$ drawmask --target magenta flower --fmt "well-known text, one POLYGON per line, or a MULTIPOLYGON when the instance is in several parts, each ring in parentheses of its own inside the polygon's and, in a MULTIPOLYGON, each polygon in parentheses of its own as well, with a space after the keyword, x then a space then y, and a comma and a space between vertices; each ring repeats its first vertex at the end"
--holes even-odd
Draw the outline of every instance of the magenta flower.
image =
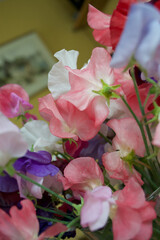
POLYGON ((20 85, 16 84, 7 84, 1 87, 0 88, 0 111, 5 115, 10 118, 11 118, 24 114, 25 111, 28 110, 32 109, 33 107, 34 106, 29 103, 29 97, 27 93, 20 85))

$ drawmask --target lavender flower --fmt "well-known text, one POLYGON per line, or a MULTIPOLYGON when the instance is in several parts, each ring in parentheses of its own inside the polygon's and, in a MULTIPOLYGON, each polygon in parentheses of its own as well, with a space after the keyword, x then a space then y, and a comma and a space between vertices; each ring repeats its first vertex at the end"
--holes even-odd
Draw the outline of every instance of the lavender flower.
POLYGON ((160 14, 158 10, 150 4, 146 4, 140 3, 132 5, 125 28, 123 32, 111 62, 111 67, 121 67, 126 66, 130 59, 134 54, 134 57, 140 64, 143 68, 147 70, 149 77, 160 78, 160 14))

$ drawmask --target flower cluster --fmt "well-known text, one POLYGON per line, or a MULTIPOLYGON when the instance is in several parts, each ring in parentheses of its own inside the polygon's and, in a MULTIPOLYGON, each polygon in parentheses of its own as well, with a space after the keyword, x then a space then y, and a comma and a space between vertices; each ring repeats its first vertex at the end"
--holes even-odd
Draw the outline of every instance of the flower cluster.
POLYGON ((90 59, 81 69, 77 69, 78 52, 73 50, 68 51, 63 49, 55 54, 57 61, 49 72, 48 83, 49 94, 39 99, 39 112, 44 120, 40 120, 29 112, 33 107, 29 102, 29 96, 23 88, 16 84, 10 84, 0 87, 0 207, 0 239, 13 240, 40 240, 53 237, 57 239, 74 237, 78 228, 92 239, 139 240, 160 239, 160 98, 160 1, 119 0, 118 5, 111 16, 103 13, 90 5, 87 18, 89 26, 93 29, 93 37, 104 46, 93 49, 90 59), (22 126, 20 129, 9 120, 16 117, 22 119, 22 126))

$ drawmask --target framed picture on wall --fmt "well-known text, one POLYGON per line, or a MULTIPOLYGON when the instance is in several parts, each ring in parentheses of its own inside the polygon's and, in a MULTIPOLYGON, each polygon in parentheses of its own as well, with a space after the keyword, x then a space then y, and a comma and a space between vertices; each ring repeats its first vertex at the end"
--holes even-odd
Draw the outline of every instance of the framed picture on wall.
POLYGON ((15 83, 19 84, 27 91, 30 96, 34 95, 37 92, 47 87, 48 77, 48 73, 55 62, 55 61, 51 54, 45 45, 40 38, 36 32, 32 32, 7 43, 0 46, 0 86, 10 83, 15 83))

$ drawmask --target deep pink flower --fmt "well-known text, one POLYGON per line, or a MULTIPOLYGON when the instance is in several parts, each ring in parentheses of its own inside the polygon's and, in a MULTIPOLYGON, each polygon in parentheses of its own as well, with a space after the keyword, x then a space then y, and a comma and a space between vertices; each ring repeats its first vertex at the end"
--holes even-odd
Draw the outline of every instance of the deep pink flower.
POLYGON ((152 222, 156 217, 156 213, 153 207, 151 202, 147 202, 145 199, 145 195, 143 190, 139 184, 138 183, 134 178, 130 178, 130 179, 124 189, 116 192, 113 194, 116 200, 115 210, 114 208, 115 213, 112 220, 113 226, 113 230, 114 240, 148 240, 151 238, 152 232, 152 222))
POLYGON ((0 111, 5 115, 10 118, 11 118, 24 114, 25 111, 33 108, 33 104, 32 106, 29 102, 29 97, 27 93, 20 85, 16 84, 7 84, 1 87, 0 88, 0 111))
POLYGON ((111 46, 114 50, 117 45, 125 25, 130 7, 132 4, 137 2, 137 0, 119 0, 117 6, 113 12, 113 14, 111 15, 106 14, 93 7, 92 5, 89 5, 89 9, 87 19, 88 24, 93 30, 94 28, 93 35, 95 40, 100 43, 108 47, 110 47, 111 46))
POLYGON ((108 47, 109 46, 111 46, 110 31, 110 27, 109 29, 110 24, 110 20, 111 16, 104 13, 103 13, 91 5, 89 3, 89 8, 87 18, 88 25, 93 29, 94 29, 93 34, 95 40, 100 43, 108 47))
POLYGON ((39 224, 36 216, 36 212, 33 204, 30 200, 26 199, 26 200, 21 201, 22 208, 20 211, 17 207, 13 206, 10 210, 10 216, 2 210, 0 208, 0 233, 2 237, 2 239, 9 240, 42 240, 48 237, 52 237, 58 234, 63 231, 67 230, 66 226, 60 223, 57 223, 49 228, 38 237, 39 228, 39 224))

